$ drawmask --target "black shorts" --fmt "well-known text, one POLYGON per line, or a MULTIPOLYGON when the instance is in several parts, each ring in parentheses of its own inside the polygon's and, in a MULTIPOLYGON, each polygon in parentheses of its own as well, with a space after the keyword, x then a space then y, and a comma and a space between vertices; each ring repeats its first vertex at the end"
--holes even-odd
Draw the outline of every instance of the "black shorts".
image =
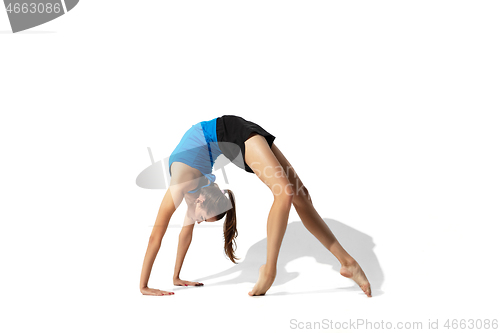
POLYGON ((271 147, 276 136, 274 136, 258 125, 241 117, 232 115, 224 115, 224 116, 217 118, 216 129, 217 139, 220 150, 229 160, 239 167, 250 173, 254 173, 252 169, 247 164, 244 159, 245 153, 245 142, 249 137, 251 133, 257 133, 263 136, 267 140, 269 147, 271 147), (241 151, 241 158, 237 158, 241 151))

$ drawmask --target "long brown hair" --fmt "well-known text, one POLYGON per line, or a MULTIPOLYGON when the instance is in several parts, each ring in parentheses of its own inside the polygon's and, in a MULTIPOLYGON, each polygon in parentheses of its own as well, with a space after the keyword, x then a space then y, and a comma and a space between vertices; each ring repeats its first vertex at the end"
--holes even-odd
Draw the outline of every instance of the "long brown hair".
POLYGON ((200 195, 204 194, 205 200, 202 204, 202 208, 207 209, 207 214, 212 215, 215 213, 219 213, 216 217, 217 222, 225 216, 225 219, 223 227, 224 245, 224 250, 227 257, 234 263, 240 259, 235 256, 236 244, 235 238, 238 236, 236 215, 235 198, 234 193, 228 189, 221 191, 216 183, 213 183, 213 185, 201 188, 200 195), (228 196, 225 195, 227 192, 228 196))

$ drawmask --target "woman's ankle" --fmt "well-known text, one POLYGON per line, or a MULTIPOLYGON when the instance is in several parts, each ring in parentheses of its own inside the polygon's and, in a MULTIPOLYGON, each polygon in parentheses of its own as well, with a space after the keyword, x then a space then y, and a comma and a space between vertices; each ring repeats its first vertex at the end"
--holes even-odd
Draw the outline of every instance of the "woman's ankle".
POLYGON ((349 256, 350 257, 342 258, 342 261, 340 261, 341 265, 347 267, 353 266, 357 265, 357 263, 355 259, 349 256))

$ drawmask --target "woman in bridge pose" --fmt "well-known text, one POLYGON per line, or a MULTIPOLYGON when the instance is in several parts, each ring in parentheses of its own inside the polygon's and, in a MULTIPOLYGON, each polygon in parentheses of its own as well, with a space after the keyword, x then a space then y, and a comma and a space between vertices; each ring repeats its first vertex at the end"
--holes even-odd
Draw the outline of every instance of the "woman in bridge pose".
POLYGON ((174 285, 189 286, 202 286, 201 282, 193 282, 180 279, 180 272, 184 258, 190 244, 195 223, 218 221, 225 217, 223 228, 225 253, 230 260, 235 263, 235 239, 237 235, 235 198, 232 191, 219 189, 212 171, 214 162, 220 154, 224 154, 232 162, 249 173, 254 173, 273 192, 274 200, 267 220, 267 253, 266 262, 259 269, 259 276, 253 288, 248 294, 252 296, 264 295, 275 281, 278 255, 287 224, 290 210, 293 204, 304 225, 339 261, 341 265, 340 274, 355 281, 369 298, 371 295, 370 285, 363 271, 355 259, 348 254, 315 209, 307 190, 289 162, 274 143, 275 137, 260 126, 239 116, 227 115, 193 125, 184 135, 169 159, 169 172, 171 176, 169 187, 162 201, 149 241, 143 264, 140 280, 140 292, 145 295, 171 295, 175 293, 147 287, 152 267, 171 217, 183 199, 188 207, 180 234, 173 280, 174 285))

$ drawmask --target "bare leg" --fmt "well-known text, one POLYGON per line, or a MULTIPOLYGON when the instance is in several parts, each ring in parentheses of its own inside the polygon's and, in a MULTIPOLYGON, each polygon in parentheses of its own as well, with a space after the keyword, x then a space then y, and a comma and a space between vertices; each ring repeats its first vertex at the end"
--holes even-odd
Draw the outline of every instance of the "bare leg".
POLYGON ((245 161, 252 169, 257 176, 273 191, 274 201, 269 214, 267 224, 267 254, 266 263, 260 267, 258 280, 252 290, 248 294, 251 296, 264 295, 271 286, 276 276, 276 268, 279 251, 287 226, 289 214, 293 199, 293 192, 292 187, 281 165, 273 153, 264 137, 260 135, 254 135, 245 141, 245 161))
POLYGON ((312 203, 312 201, 307 190, 304 186, 294 169, 274 143, 271 148, 274 154, 286 172, 290 183, 293 185, 295 195, 293 200, 293 204, 304 225, 340 262, 342 266, 340 272, 341 275, 352 279, 358 284, 368 297, 371 297, 371 292, 370 285, 363 271, 359 265, 345 250, 340 244, 330 229, 317 212, 312 203))

